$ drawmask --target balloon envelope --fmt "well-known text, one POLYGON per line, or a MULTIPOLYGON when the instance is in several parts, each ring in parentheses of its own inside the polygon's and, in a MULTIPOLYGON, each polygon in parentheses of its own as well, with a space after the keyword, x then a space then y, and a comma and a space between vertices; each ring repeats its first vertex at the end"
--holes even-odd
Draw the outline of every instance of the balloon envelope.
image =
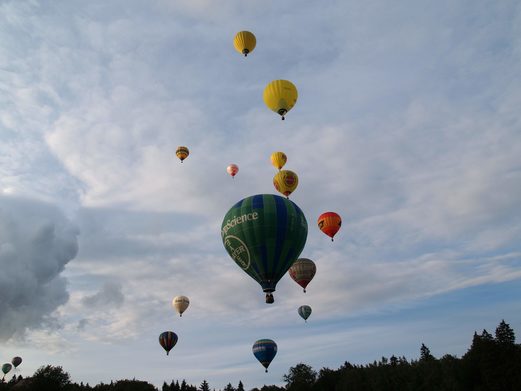
POLYGON ((174 332, 170 331, 166 331, 162 333, 161 333, 159 337, 159 341, 160 345, 164 348, 168 356, 170 350, 175 346, 178 340, 178 337, 174 332))
POLYGON ((176 151, 176 155, 181 161, 182 162, 187 158, 189 154, 189 150, 187 147, 183 146, 179 146, 176 151))
MULTIPOLYGON (((269 194, 260 194, 245 198, 234 205, 225 215, 221 228, 221 235, 224 247, 236 264, 261 285, 263 291, 269 294, 274 291, 278 282, 297 258, 303 249, 307 238, 308 231, 306 218, 300 208, 293 202, 280 196, 269 194)), ((267 295, 267 300, 272 298, 267 295)))
POLYGON ((284 153, 279 151, 280 152, 273 152, 270 157, 271 162, 273 166, 277 168, 279 170, 284 166, 287 161, 287 157, 284 153))
POLYGON ((313 278, 316 272, 316 267, 315 263, 311 260, 306 258, 300 258, 289 268, 288 272, 291 278, 296 282, 303 288, 304 292, 306 292, 306 288, 313 278))
POLYGON ((267 85, 263 93, 263 99, 268 108, 277 113, 284 119, 285 114, 292 109, 296 102, 298 97, 298 93, 294 84, 286 80, 274 80, 267 85))
POLYGON ((266 368, 266 372, 268 372, 267 369, 277 352, 277 345, 273 340, 269 339, 260 339, 255 342, 252 348, 253 354, 262 365, 266 368))
POLYGON ((11 362, 12 364, 15 368, 19 366, 21 364, 22 360, 22 358, 18 356, 17 356, 13 358, 11 362))
POLYGON ((12 364, 8 363, 6 363, 2 365, 2 371, 4 375, 8 373, 11 369, 12 368, 12 364))
POLYGON ((233 43, 236 50, 240 53, 246 56, 253 51, 256 45, 256 38, 254 34, 248 31, 240 31, 235 35, 233 43))
POLYGON ((233 177, 238 173, 239 169, 239 167, 235 164, 230 164, 227 168, 227 172, 233 177))
POLYGON ((288 170, 281 170, 274 176, 273 181, 274 186, 276 190, 287 197, 297 188, 298 184, 298 178, 297 174, 292 171, 288 170))
POLYGON ((173 308, 178 312, 180 316, 181 316, 188 307, 190 302, 188 297, 184 296, 177 296, 173 298, 172 303, 173 308))
POLYGON ((298 313, 306 322, 308 318, 311 315, 312 311, 311 307, 307 305, 303 305, 298 308, 298 313))
POLYGON ((330 237, 333 242, 333 238, 340 228, 342 223, 341 217, 337 213, 333 212, 325 212, 319 216, 318 221, 318 226, 320 230, 330 237))

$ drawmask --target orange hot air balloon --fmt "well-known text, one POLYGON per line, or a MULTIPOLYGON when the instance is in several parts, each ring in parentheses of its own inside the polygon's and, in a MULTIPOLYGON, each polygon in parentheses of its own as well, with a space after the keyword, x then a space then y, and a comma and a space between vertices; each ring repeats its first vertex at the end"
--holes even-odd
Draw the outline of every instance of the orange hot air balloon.
POLYGON ((227 172, 233 177, 238 173, 239 169, 239 167, 235 164, 230 164, 227 168, 227 172))
POLYGON ((318 221, 318 226, 320 230, 330 237, 333 242, 333 238, 340 228, 342 223, 341 217, 337 213, 333 212, 325 212, 319 216, 318 221))

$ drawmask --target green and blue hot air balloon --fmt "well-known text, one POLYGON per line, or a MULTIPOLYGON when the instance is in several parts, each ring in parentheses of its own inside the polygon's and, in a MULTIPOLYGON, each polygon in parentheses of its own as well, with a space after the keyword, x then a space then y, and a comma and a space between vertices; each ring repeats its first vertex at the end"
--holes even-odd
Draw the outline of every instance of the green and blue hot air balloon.
POLYGON ((266 303, 273 303, 273 293, 278 282, 290 267, 297 259, 302 251, 306 242, 308 229, 306 218, 300 208, 293 202, 280 196, 269 194, 260 194, 245 198, 234 205, 225 216, 221 228, 222 241, 226 250, 233 260, 249 275, 260 284, 266 295, 266 303))
POLYGON ((12 367, 12 365, 10 363, 6 363, 2 365, 2 369, 3 375, 2 381, 6 380, 5 379, 5 374, 6 376, 8 372, 9 373, 12 367))
POLYGON ((307 318, 311 315, 312 311, 312 308, 308 305, 303 305, 298 308, 298 313, 305 321, 307 324, 307 318))
POLYGON ((268 372, 268 367, 275 356, 277 352, 277 344, 273 340, 269 339, 260 339, 255 342, 252 349, 254 355, 257 359, 265 368, 265 372, 268 372))

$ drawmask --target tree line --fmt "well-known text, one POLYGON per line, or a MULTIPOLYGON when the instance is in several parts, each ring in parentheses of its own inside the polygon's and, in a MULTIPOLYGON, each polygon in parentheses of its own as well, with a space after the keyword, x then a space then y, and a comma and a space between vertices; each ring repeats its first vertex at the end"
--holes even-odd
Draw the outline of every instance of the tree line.
MULTIPOLYGON (((396 391, 498 391, 521 390, 521 345, 515 343, 515 332, 503 319, 496 328, 494 336, 485 329, 479 334, 475 331, 470 349, 460 358, 447 354, 438 359, 433 356, 427 346, 421 345, 419 359, 408 360, 404 357, 383 357, 379 360, 365 365, 354 365, 347 361, 337 369, 323 368, 317 372, 309 365, 300 363, 290 369, 283 377, 286 386, 265 385, 261 388, 254 388, 249 391, 396 391)), ((39 368, 32 377, 13 376, 9 381, 0 383, 0 391, 51 390, 82 391, 86 390, 107 391, 160 391, 147 381, 135 380, 121 380, 107 384, 101 383, 94 386, 87 384, 71 382, 70 375, 59 366, 46 365, 39 368)), ((187 383, 184 379, 162 384, 161 391, 216 391, 205 379, 198 387, 187 383)), ((246 391, 241 380, 235 387, 230 382, 222 391, 246 391)))

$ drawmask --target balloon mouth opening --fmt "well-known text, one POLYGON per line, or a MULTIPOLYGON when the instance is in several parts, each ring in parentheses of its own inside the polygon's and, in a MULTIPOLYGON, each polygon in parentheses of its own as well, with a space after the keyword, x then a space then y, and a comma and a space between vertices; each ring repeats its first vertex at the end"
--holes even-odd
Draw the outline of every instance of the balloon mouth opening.
POLYGON ((242 54, 243 53, 246 58, 249 52, 250 52, 249 49, 246 48, 242 50, 242 54))
POLYGON ((287 110, 282 108, 280 109, 276 112, 280 115, 281 115, 282 118, 280 119, 285 120, 285 117, 284 117, 287 112, 287 110))

